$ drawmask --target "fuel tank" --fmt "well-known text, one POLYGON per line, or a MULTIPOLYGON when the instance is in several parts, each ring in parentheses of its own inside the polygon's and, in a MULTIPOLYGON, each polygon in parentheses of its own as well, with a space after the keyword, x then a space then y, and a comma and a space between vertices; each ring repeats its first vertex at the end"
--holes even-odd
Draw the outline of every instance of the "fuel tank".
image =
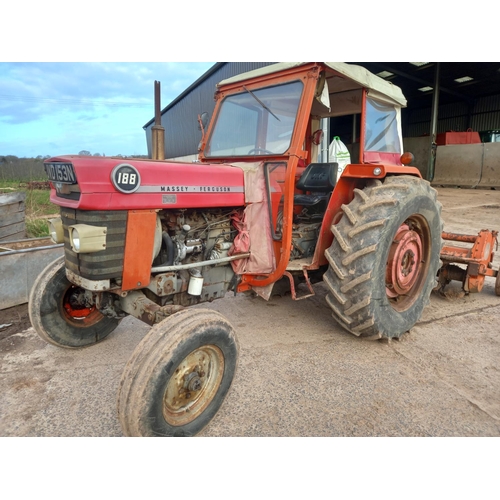
POLYGON ((60 206, 83 210, 110 210, 202 208, 232 206, 244 206, 244 175, 242 169, 226 164, 209 164, 102 157, 67 155, 47 159, 44 163, 45 170, 51 183, 51 202, 60 206))

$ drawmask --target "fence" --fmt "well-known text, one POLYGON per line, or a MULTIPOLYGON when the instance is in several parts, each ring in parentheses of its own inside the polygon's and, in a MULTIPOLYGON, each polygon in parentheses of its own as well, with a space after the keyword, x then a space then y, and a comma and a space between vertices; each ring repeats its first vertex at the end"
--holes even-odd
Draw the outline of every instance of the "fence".
POLYGON ((21 181, 42 180, 46 179, 46 174, 43 165, 43 159, 27 158, 5 157, 0 156, 0 181, 21 181))

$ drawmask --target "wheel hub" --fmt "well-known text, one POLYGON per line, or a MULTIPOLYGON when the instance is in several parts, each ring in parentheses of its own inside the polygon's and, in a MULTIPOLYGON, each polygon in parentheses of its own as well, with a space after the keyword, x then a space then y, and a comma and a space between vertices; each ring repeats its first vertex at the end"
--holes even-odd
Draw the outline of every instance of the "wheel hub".
POLYGON ((194 420, 206 409, 216 394, 222 379, 224 371, 224 358, 222 352, 216 345, 206 345, 194 350, 182 360, 169 380, 163 399, 163 414, 166 421, 174 426, 184 425, 194 420))
POLYGON ((195 371, 187 375, 186 378, 185 388, 189 391, 199 391, 202 387, 203 383, 202 378, 201 378, 199 373, 195 371))
POLYGON ((396 234, 390 249, 386 270, 386 290, 387 294, 390 298, 394 298, 400 295, 407 295, 410 291, 418 278, 422 256, 422 241, 420 235, 414 231, 406 224, 401 225, 396 234))
POLYGON ((99 314, 94 304, 87 304, 85 297, 84 291, 76 286, 71 285, 64 295, 63 300, 63 306, 69 320, 84 322, 83 321, 94 319, 94 315, 99 314))

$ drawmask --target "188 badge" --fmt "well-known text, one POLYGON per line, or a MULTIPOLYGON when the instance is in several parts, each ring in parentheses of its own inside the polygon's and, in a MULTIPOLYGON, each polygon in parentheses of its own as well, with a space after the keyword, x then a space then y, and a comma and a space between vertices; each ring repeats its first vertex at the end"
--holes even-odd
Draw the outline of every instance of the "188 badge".
POLYGON ((131 165, 127 164, 118 164, 113 170, 111 174, 111 178, 112 182, 116 189, 123 193, 129 194, 135 192, 139 188, 140 184, 140 175, 136 168, 131 165))

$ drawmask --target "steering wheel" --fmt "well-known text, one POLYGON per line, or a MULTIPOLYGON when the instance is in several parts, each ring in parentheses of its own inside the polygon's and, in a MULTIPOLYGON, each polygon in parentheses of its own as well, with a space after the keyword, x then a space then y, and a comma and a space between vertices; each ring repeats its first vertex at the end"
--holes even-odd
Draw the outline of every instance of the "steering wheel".
POLYGON ((262 154, 274 154, 274 153, 266 149, 262 148, 254 148, 247 152, 249 153, 246 154, 257 154, 255 153, 262 154))

